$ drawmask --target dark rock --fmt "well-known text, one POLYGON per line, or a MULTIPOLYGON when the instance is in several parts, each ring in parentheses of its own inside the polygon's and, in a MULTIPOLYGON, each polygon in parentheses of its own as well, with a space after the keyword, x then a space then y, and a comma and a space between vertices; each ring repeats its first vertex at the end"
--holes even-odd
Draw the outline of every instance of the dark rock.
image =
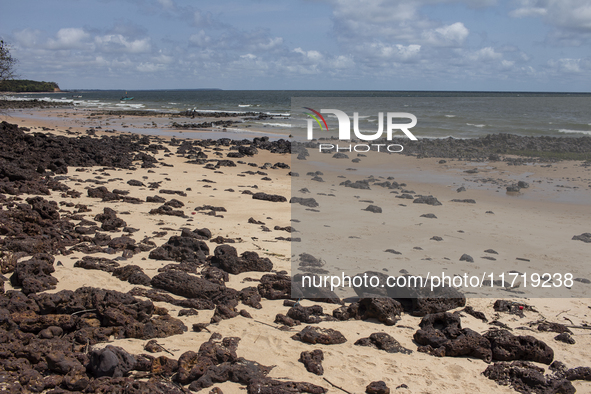
POLYGON ((177 295, 189 298, 201 298, 210 300, 215 298, 216 296, 220 296, 223 291, 224 287, 218 284, 216 284, 205 279, 193 276, 181 271, 167 271, 157 275, 152 278, 151 282, 151 286, 165 290, 177 295))
POLYGON ((366 385, 366 391, 364 391, 368 394, 390 394, 390 390, 384 381, 373 381, 375 382, 371 382, 367 387, 366 385))
POLYGON ((466 306, 463 311, 472 316, 483 321, 484 322, 488 322, 488 320, 484 314, 483 312, 477 311, 471 306, 466 306))
POLYGON ((576 342, 568 332, 564 332, 554 337, 555 340, 569 344, 575 344, 576 342))
POLYGON ((92 351, 89 355, 89 359, 88 371, 96 378, 104 376, 115 377, 122 377, 134 368, 136 362, 135 358, 123 349, 119 347, 109 345, 102 349, 92 351))
POLYGON ((312 351, 304 351, 302 352, 298 361, 303 363, 305 366, 307 371, 315 374, 320 376, 324 374, 324 370, 321 363, 325 359, 322 350, 316 349, 312 351))
POLYGON ((421 321, 419 330, 415 332, 413 338, 420 346, 418 350, 438 356, 443 357, 443 356, 456 357, 467 356, 482 359, 487 362, 491 361, 493 357, 490 344, 487 339, 476 332, 468 328, 462 329, 460 317, 454 314, 448 312, 428 314, 421 321))
POLYGON ((53 266, 54 258, 44 253, 40 253, 35 255, 29 260, 17 263, 13 274, 10 279, 12 286, 21 286, 23 294, 30 294, 52 289, 56 287, 58 280, 50 275, 56 270, 53 266))
POLYGON ((521 360, 528 361, 533 361, 550 365, 554 357, 554 352, 548 345, 532 336, 516 336, 506 330, 491 330, 483 335, 490 343, 492 351, 492 356, 494 360, 503 361, 521 360))
POLYGON ((471 263, 475 261, 474 260, 471 256, 467 254, 463 254, 460 258, 460 261, 466 261, 471 263))
POLYGON ((584 233, 582 234, 577 236, 573 236, 572 240, 578 240, 582 241, 586 243, 591 243, 591 233, 584 233))
POLYGON ((545 322, 541 322, 538 326, 538 330, 547 332, 547 331, 559 333, 565 333, 572 334, 572 332, 569 328, 562 324, 558 323, 549 322, 543 321, 545 322))
POLYGON ((346 342, 346 338, 338 331, 328 328, 323 328, 310 326, 306 326, 303 330, 296 334, 292 336, 293 339, 312 344, 323 344, 327 345, 334 344, 340 344, 346 342))
POLYGON ((157 260, 169 260, 181 262, 196 263, 204 262, 206 257, 209 253, 209 248, 206 243, 200 240, 189 237, 173 236, 163 245, 155 249, 150 253, 149 258, 157 260))
POLYGON ((305 206, 313 208, 318 207, 319 205, 314 198, 309 198, 293 197, 290 199, 290 203, 296 203, 305 206))
POLYGON ((269 272, 273 267, 272 262, 267 258, 260 258, 256 252, 244 252, 239 259, 236 250, 234 247, 227 245, 219 245, 214 251, 214 256, 211 260, 212 264, 219 265, 220 268, 227 272, 234 274, 238 274, 244 272, 254 271, 263 272, 269 272))
POLYGON ((146 202, 161 203, 165 203, 166 201, 166 199, 160 196, 156 195, 154 196, 150 196, 146 197, 146 202))
POLYGON ((438 199, 432 196, 421 196, 413 200, 413 203, 421 204, 425 204, 429 205, 436 206, 442 205, 442 203, 438 201, 438 199))
POLYGON ((467 203, 474 204, 477 202, 473 199, 453 199, 450 201, 454 202, 467 203))
POLYGON ((279 195, 273 195, 265 193, 260 192, 252 195, 253 200, 254 199, 261 200, 275 202, 285 202, 288 200, 284 197, 279 195))
POLYGON ((278 299, 287 299, 291 298, 291 279, 289 276, 281 274, 266 274, 261 277, 260 283, 257 287, 260 295, 265 298, 273 300, 278 299))
POLYGON ((374 205, 370 205, 364 210, 374 213, 382 213, 382 208, 374 205))
POLYGON ((370 337, 358 339, 355 343, 355 345, 364 346, 368 346, 383 350, 389 353, 397 353, 410 354, 413 352, 410 350, 405 348, 389 334, 381 332, 382 333, 374 333, 370 335, 370 337))
POLYGON ((569 380, 569 381, 576 380, 580 380, 591 381, 591 368, 589 367, 578 367, 576 368, 572 368, 565 371, 565 378, 569 380))
POLYGON ((239 292, 239 296, 243 304, 250 306, 256 309, 262 309, 262 306, 260 302, 262 298, 257 288, 255 287, 246 287, 239 292))
POLYGON ((119 267, 119 263, 113 260, 110 260, 103 257, 95 257, 85 256, 80 260, 79 260, 74 263, 74 267, 83 268, 89 270, 98 270, 108 272, 114 272, 115 268, 119 267))
POLYGON ((317 305, 306 307, 298 305, 289 309, 286 316, 296 321, 297 321, 309 324, 313 324, 318 323, 322 320, 322 316, 324 315, 322 307, 317 305))
POLYGON ((432 214, 433 213, 427 213, 429 214, 424 214, 419 217, 432 218, 437 219, 436 215, 432 214))
POLYGON ((129 266, 120 267, 113 270, 113 275, 123 281, 127 281, 132 284, 137 284, 146 286, 150 286, 151 280, 149 276, 144 273, 142 268, 136 265, 127 265, 129 266))
POLYGON ((544 369, 536 366, 530 362, 522 361, 515 361, 511 363, 505 362, 497 362, 487 367, 483 374, 486 377, 497 382, 500 385, 506 386, 510 385, 516 391, 527 394, 531 393, 554 394, 574 394, 576 391, 573 385, 566 379, 550 375, 544 375, 544 369))
POLYGON ((277 314, 274 321, 275 323, 283 325, 289 327, 293 327, 293 326, 301 324, 300 322, 293 319, 282 314, 277 314))
POLYGON ((301 253, 299 256, 300 261, 299 266, 302 267, 321 267, 325 265, 324 261, 315 257, 310 254, 306 253, 301 253))

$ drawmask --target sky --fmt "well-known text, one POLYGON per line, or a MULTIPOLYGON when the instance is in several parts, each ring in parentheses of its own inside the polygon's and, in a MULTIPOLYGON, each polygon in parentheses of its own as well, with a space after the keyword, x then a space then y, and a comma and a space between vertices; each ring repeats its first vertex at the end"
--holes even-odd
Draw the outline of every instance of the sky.
POLYGON ((215 88, 234 90, 419 90, 591 92, 591 0, 234 0, 93 0, 0 0, 0 38, 11 44, 13 56, 18 59, 17 72, 21 78, 57 82, 62 89, 182 89, 215 88))

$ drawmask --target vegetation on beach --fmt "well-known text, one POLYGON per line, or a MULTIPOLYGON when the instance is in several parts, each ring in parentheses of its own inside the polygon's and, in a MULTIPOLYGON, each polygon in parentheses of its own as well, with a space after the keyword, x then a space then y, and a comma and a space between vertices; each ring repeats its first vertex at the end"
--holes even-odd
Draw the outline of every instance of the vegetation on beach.
POLYGON ((512 150, 505 152, 510 155, 529 157, 534 157, 543 159, 558 160, 564 160, 587 161, 591 161, 591 152, 565 152, 545 151, 523 150, 512 150))
POLYGON ((4 80, 0 82, 0 91, 9 92, 50 92, 59 91, 59 87, 57 83, 53 82, 38 81, 28 80, 4 80))
POLYGON ((14 78, 14 66, 16 63, 16 59, 13 58, 10 53, 10 46, 2 40, 0 40, 0 82, 9 79, 14 78))

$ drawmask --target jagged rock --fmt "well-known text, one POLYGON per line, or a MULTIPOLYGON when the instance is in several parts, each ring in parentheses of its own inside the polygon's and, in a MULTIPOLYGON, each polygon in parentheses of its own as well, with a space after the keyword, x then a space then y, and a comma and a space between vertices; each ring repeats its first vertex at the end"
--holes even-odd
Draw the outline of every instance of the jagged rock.
POLYGON ((463 311, 472 316, 483 321, 484 322, 488 322, 488 320, 483 312, 477 311, 471 306, 466 306, 463 311))
POLYGON ((460 261, 466 261, 471 263, 475 261, 474 260, 471 256, 467 254, 463 254, 460 258, 460 261))
POLYGON ((393 337, 386 333, 380 332, 382 333, 374 333, 369 336, 371 337, 361 338, 354 343, 355 345, 362 346, 368 346, 383 350, 389 353, 397 353, 410 354, 413 352, 410 350, 405 348, 397 341, 393 337))
POLYGON ((308 324, 313 324, 318 323, 322 321, 322 316, 324 315, 322 306, 317 305, 306 307, 298 305, 289 309, 286 316, 296 321, 308 324))
POLYGON ((144 273, 142 268, 136 265, 127 265, 129 266, 120 267, 113 270, 113 275, 123 281, 127 281, 132 284, 137 284, 146 286, 150 286, 151 280, 149 276, 144 273))
POLYGON ((568 332, 564 332, 554 337, 555 340, 569 344, 575 344, 576 342, 568 332))
POLYGON ((274 195, 260 192, 252 195, 253 200, 254 199, 261 200, 275 202, 285 202, 288 200, 284 197, 279 195, 274 195))
POLYGON ((12 286, 21 286, 23 294, 28 294, 35 293, 55 288, 58 280, 50 274, 56 271, 53 266, 54 258, 46 253, 38 253, 29 260, 17 263, 13 274, 10 279, 12 286))
POLYGON ((367 386, 366 387, 366 391, 364 391, 368 394, 390 394, 390 390, 384 381, 374 381, 376 382, 372 382, 367 386))
POLYGON ((244 252, 239 259, 236 250, 234 247, 227 245, 219 245, 214 251, 214 256, 211 261, 225 271, 234 274, 238 274, 244 272, 254 271, 263 272, 269 272, 273 267, 272 262, 267 258, 260 258, 256 252, 244 252))
POLYGON ((548 345, 532 336, 516 336, 506 330, 491 330, 483 335, 490 343, 492 351, 492 359, 500 361, 508 361, 517 360, 532 361, 547 364, 551 364, 554 357, 554 352, 548 345))
POLYGON ((216 284, 205 279, 193 276, 181 271, 167 271, 157 275, 152 278, 151 283, 153 287, 165 290, 177 295, 189 298, 201 298, 210 300, 221 294, 224 287, 218 284, 216 284))
POLYGON ((586 243, 591 243, 591 233, 584 233, 582 234, 577 236, 573 236, 572 240, 578 240, 582 241, 586 243))
POLYGON ((574 394, 576 391, 573 385, 566 379, 549 375, 544 375, 544 369, 526 361, 513 361, 512 363, 504 362, 497 362, 487 367, 483 374, 486 377, 497 382, 500 385, 506 386, 510 385, 516 391, 527 394, 533 393, 548 394, 574 394))
POLYGON ((299 256, 300 261, 299 266, 302 267, 321 267, 325 265, 324 261, 315 257, 310 254, 306 253, 301 253, 299 256))
POLYGON ((121 377, 123 376, 134 368, 136 361, 134 357, 128 353, 122 348, 109 345, 102 349, 92 351, 89 356, 89 362, 88 369, 91 374, 96 378, 104 376, 115 377, 121 377))
POLYGON ((435 287, 433 292, 430 291, 430 282, 426 281, 422 285, 414 283, 411 275, 406 274, 402 275, 405 283, 397 283, 396 287, 388 286, 387 281, 388 276, 381 272, 371 271, 355 275, 363 278, 365 274, 369 278, 376 276, 379 280, 378 286, 355 286, 354 290, 360 298, 372 298, 376 296, 384 297, 388 297, 400 302, 404 310, 414 316, 425 316, 425 314, 443 312, 460 307, 465 307, 466 297, 453 287, 435 287))
POLYGON ((268 299, 272 300, 281 299, 287 299, 291 298, 291 280, 290 276, 281 274, 265 274, 260 278, 260 283, 257 288, 261 296, 268 299))
POLYGON ((293 204, 299 204, 307 207, 314 208, 318 207, 319 205, 315 199, 314 198, 310 198, 292 197, 289 202, 293 204))
POLYGON ((334 344, 340 344, 346 342, 346 338, 338 331, 328 328, 323 328, 310 326, 306 326, 303 330, 296 334, 292 336, 293 339, 312 344, 323 344, 327 345, 334 344))
POLYGON ((209 248, 204 241, 190 237, 172 236, 165 244, 151 251, 149 255, 149 258, 157 260, 168 260, 182 262, 199 264, 205 261, 206 257, 209 253, 209 248))
POLYGON ((421 196, 413 200, 413 203, 421 204, 425 204, 429 205, 436 206, 442 205, 442 203, 438 201, 438 199, 432 196, 421 196))
POLYGON ((166 201, 166 199, 160 196, 156 195, 154 196, 150 196, 146 197, 146 202, 161 203, 165 203, 166 201))
POLYGON ((447 312, 430 314, 423 317, 420 324, 420 329, 416 331, 413 337, 416 342, 420 345, 418 351, 429 353, 440 357, 447 356, 453 357, 464 356, 468 356, 482 359, 487 362, 491 361, 493 357, 493 353, 491 350, 491 345, 487 338, 472 330, 467 328, 462 329, 460 317, 454 314, 447 312))
POLYGON ((303 363, 307 371, 313 373, 317 375, 323 375, 324 371, 321 363, 324 359, 324 355, 321 349, 316 349, 310 352, 308 351, 303 351, 300 355, 300 357, 298 361, 303 363))
POLYGON ((262 306, 260 302, 262 298, 258 291, 257 287, 246 287, 239 292, 239 296, 243 304, 250 306, 256 309, 262 309, 262 306))

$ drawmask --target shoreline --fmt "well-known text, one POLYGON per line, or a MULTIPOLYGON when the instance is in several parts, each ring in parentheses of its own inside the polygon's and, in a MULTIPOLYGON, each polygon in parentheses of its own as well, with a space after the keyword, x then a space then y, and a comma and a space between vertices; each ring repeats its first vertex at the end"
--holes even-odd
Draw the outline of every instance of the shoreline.
MULTIPOLYGON (((308 178, 306 169, 319 169, 312 158, 295 163, 296 157, 259 148, 254 156, 228 157, 228 153, 240 153, 240 140, 228 142, 158 136, 144 136, 124 131, 131 125, 161 128, 161 124, 142 125, 146 119, 78 116, 57 109, 36 113, 37 118, 15 115, 7 121, 29 129, 26 134, 37 132, 69 137, 85 137, 92 124, 96 135, 89 136, 93 141, 102 136, 140 144, 127 167, 110 165, 68 166, 66 160, 58 168, 68 167, 67 172, 51 176, 71 189, 51 192, 42 198, 57 202, 55 210, 80 228, 77 238, 88 240, 70 254, 55 254, 55 287, 38 294, 51 294, 91 286, 127 293, 138 287, 145 291, 159 288, 118 279, 105 270, 88 270, 74 265, 89 257, 102 257, 123 267, 136 265, 151 279, 161 274, 186 270, 192 265, 167 267, 175 261, 153 259, 151 251, 166 244, 171 236, 183 235, 182 228, 211 230, 211 238, 201 240, 209 247, 209 257, 219 245, 233 246, 239 254, 254 251, 273 262, 273 272, 242 272, 229 275, 223 286, 238 292, 247 287, 261 288, 264 274, 294 273, 295 259, 290 242, 276 238, 298 237, 298 233, 280 229, 292 226, 303 232, 302 225, 292 221, 292 204, 253 199, 251 193, 261 192, 288 197, 301 195, 296 179, 308 178), (123 232, 123 226, 105 232, 96 218, 109 207, 135 232, 123 232), (135 247, 117 249, 116 244, 98 246, 95 233, 109 235, 112 239, 133 238, 135 247), (184 211, 183 216, 171 214, 159 204, 145 201, 154 195, 164 197, 172 211, 184 211), (90 191, 105 186, 111 194, 100 196, 90 191), (138 245, 146 239, 155 245, 145 252, 138 245), (236 166, 219 165, 222 160, 231 160, 236 166), (289 177, 288 172, 298 170, 299 178, 289 177), (105 132, 116 125, 122 132, 105 132), (292 168, 283 168, 274 164, 283 162, 292 168), (221 244, 211 240, 221 236, 221 244), (92 246, 96 253, 85 253, 92 246), (170 195, 160 190, 176 192, 170 195)), ((414 195, 433 195, 443 202, 443 206, 430 206, 394 197, 389 190, 357 190, 338 185, 337 172, 326 169, 323 182, 306 183, 320 206, 317 216, 332 226, 318 237, 343 247, 344 255, 365 244, 378 251, 378 258, 388 259, 393 268, 416 267, 429 257, 441 268, 457 261, 463 252, 473 256, 477 267, 512 262, 515 256, 558 267, 568 261, 584 266, 589 246, 570 237, 589 231, 591 170, 583 161, 530 162, 520 166, 518 161, 465 160, 393 155, 360 158, 370 166, 347 173, 347 179, 356 180, 392 176, 414 195), (385 208, 383 216, 393 235, 387 244, 369 241, 371 226, 356 232, 347 221, 327 221, 349 206, 339 204, 354 200, 356 211, 365 208, 369 199, 385 208), (506 194, 506 187, 518 181, 528 181, 529 187, 516 195, 506 194), (482 251, 490 248, 498 252, 495 263, 481 257, 494 255, 482 251), (452 198, 474 199, 476 204, 451 203, 452 198), (382 252, 386 248, 395 248, 401 256, 382 252), (386 210, 388 204, 397 209, 391 217, 386 210), (434 212, 436 219, 419 217, 434 212), (443 242, 428 239, 439 234, 443 242), (352 239, 342 242, 353 234, 362 240, 352 239)), ((290 313, 283 299, 261 298, 261 308, 245 304, 245 298, 225 306, 231 311, 215 323, 216 309, 200 309, 178 315, 185 307, 160 300, 152 302, 174 326, 177 318, 188 331, 156 339, 162 348, 151 354, 163 363, 180 358, 188 349, 197 352, 215 331, 225 337, 240 337, 235 355, 266 365, 276 365, 267 376, 277 381, 307 382, 336 392, 327 381, 353 392, 363 392, 369 383, 381 380, 398 393, 473 392, 515 393, 512 388, 499 385, 481 374, 490 365, 472 355, 439 358, 419 350, 415 335, 422 318, 403 311, 392 326, 374 319, 340 321, 331 317, 339 305, 301 299, 301 306, 322 306, 319 323, 306 322, 282 329, 276 315, 290 313), (290 338, 308 325, 341 331, 347 341, 336 345, 308 344, 290 338), (412 354, 392 353, 354 343, 377 332, 388 333, 412 354), (323 350, 323 376, 308 372, 298 359, 302 351, 323 350), (190 330, 198 324, 206 325, 208 330, 190 330), (251 318, 236 314, 244 309, 251 318)), ((513 335, 530 335, 552 347, 554 359, 565 363, 569 368, 591 365, 587 350, 591 341, 585 330, 571 328, 576 345, 555 341, 556 333, 539 329, 536 320, 587 327, 589 298, 525 298, 508 292, 506 299, 531 307, 520 314, 495 310, 495 298, 466 298, 466 304, 489 319, 512 329, 513 335)), ((145 354, 146 338, 112 336, 89 347, 96 352, 108 345, 118 346, 133 355, 145 354)), ((497 327, 472 316, 461 307, 448 310, 457 313, 463 326, 481 334, 497 327)), ((1 212, 8 212, 31 195, 6 195, 1 212)), ((214 384, 226 393, 240 392, 246 384, 228 381, 214 384)), ((590 390, 590 383, 576 379, 571 383, 580 393, 590 390)), ((97 319, 96 312, 86 312, 89 323, 97 319)), ((210 265, 211 261, 195 267, 197 272, 210 265)), ((329 260, 320 250, 312 255, 329 260)), ((172 297, 180 301, 188 298, 173 293, 172 297)), ((14 288, 8 281, 4 283, 6 292, 14 288)), ((535 365, 548 368, 547 364, 536 361, 535 365)), ((149 298, 136 296, 144 302, 149 298)))

